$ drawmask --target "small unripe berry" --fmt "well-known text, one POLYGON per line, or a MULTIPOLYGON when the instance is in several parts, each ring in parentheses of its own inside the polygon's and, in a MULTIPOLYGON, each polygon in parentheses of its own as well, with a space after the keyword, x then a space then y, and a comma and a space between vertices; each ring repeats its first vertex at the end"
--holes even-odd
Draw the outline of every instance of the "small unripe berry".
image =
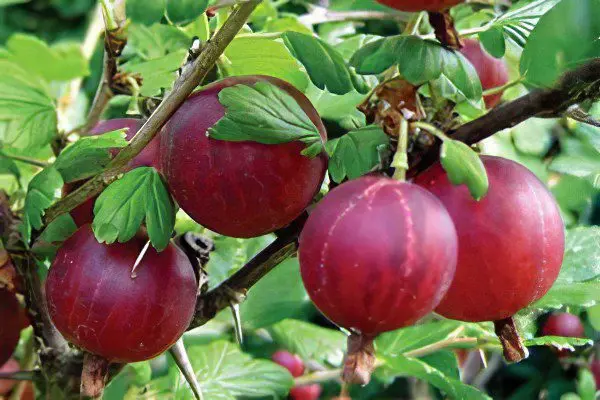
POLYGON ((585 337, 584 327, 579 317, 569 313, 555 313, 548 317, 542 329, 542 334, 548 336, 556 336, 580 338, 585 337))
POLYGON ((297 386, 291 389, 290 394, 290 398, 293 400, 318 400, 322 390, 321 386, 318 384, 311 384, 309 385, 297 386))
POLYGON ((279 350, 272 355, 272 360, 276 363, 286 368, 290 373, 293 377, 297 377, 301 376, 304 372, 304 363, 299 356, 283 350, 279 350))

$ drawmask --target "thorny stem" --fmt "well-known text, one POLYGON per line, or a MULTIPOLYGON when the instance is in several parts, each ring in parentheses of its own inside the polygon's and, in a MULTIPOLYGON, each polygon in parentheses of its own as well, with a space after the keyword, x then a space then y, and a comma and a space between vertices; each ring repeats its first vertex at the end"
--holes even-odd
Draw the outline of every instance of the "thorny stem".
POLYGON ((230 42, 244 25, 251 12, 257 7, 261 0, 251 0, 238 7, 230 16, 218 32, 206 44, 198 58, 184 68, 181 75, 175 82, 174 87, 140 129, 128 146, 122 149, 102 173, 98 174, 76 190, 49 208, 46 213, 44 221, 46 225, 62 214, 70 211, 87 199, 98 194, 107 186, 119 177, 124 171, 128 162, 141 152, 145 147, 155 136, 170 117, 202 81, 230 42))
POLYGON ((391 165, 395 170, 393 178, 400 181, 406 181, 406 173, 408 169, 408 157, 407 153, 408 147, 408 122, 406 119, 402 118, 400 122, 399 130, 399 134, 397 148, 393 158, 391 165))

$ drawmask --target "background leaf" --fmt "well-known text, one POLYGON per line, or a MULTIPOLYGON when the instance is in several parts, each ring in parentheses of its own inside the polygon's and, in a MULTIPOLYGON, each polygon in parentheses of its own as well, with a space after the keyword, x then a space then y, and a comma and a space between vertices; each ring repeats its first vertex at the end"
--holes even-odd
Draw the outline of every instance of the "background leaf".
POLYGON ((489 187, 489 183, 484 165, 478 155, 467 145, 461 142, 449 139, 443 141, 440 157, 441 163, 448 175, 449 180, 455 185, 466 184, 473 198, 479 200, 486 194, 489 187))

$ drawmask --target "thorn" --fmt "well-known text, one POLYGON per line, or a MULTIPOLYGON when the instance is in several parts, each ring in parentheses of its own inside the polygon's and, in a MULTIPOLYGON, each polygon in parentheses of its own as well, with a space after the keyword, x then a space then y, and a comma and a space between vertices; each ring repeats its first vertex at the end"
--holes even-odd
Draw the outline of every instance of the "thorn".
POLYGON ((139 265, 141 262, 144 256, 147 252, 150 244, 150 241, 148 240, 142 249, 142 250, 138 256, 133 266, 131 273, 131 279, 135 279, 137 276, 136 270, 139 265))
POLYGON ((579 122, 591 125, 596 127, 600 127, 600 121, 591 116, 588 112, 583 109, 578 105, 574 105, 569 107, 565 113, 565 117, 566 116, 579 122))
POLYGON ((488 366, 487 358, 483 349, 478 349, 479 354, 484 368, 487 368, 488 366))
POLYGON ((180 338, 169 350, 170 353, 179 369, 190 386, 196 400, 203 400, 202 390, 194 371, 188 356, 184 345, 183 338, 180 338))
POLYGON ((239 307, 240 307, 239 303, 230 300, 230 308, 232 312, 236 340, 241 348, 243 344, 243 334, 240 314, 239 307))

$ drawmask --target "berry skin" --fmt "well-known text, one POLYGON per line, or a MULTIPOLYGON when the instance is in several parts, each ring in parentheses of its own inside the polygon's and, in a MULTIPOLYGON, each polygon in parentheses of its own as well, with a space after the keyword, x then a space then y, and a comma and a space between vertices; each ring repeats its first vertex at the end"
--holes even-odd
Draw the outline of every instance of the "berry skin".
POLYGON ((150 246, 135 271, 136 277, 132 279, 132 269, 148 238, 139 234, 128 242, 108 245, 98 243, 89 225, 85 225, 69 238, 60 248, 49 272, 46 284, 46 296, 50 315, 58 330, 72 343, 90 352, 115 362, 134 362, 153 358, 168 349, 184 333, 192 318, 196 302, 197 284, 193 268, 185 254, 172 243, 159 254, 150 246))
POLYGON ((440 202, 428 192, 415 185, 381 177, 367 176, 343 184, 331 191, 316 207, 310 216, 299 238, 299 257, 303 282, 311 299, 324 315, 336 324, 371 338, 382 332, 393 330, 412 324, 435 308, 450 285, 455 269, 457 250, 457 239, 452 220, 440 202))
POLYGON ((8 361, 13 353, 18 343, 23 322, 22 316, 23 312, 15 294, 3 288, 0 288, 0 365, 2 365, 8 361))
MULTIPOLYGON (((485 52, 478 41, 471 39, 467 39, 463 41, 463 47, 460 51, 471 63, 474 67, 480 79, 484 91, 490 89, 505 85, 509 80, 508 68, 502 59, 497 59, 485 52)), ((486 96, 485 95, 484 100, 487 108, 491 108, 498 104, 502 97, 502 92, 486 96)))
POLYGON ((591 361, 590 368, 595 380, 597 389, 598 388, 600 388, 600 360, 596 359, 595 359, 591 361))
POLYGON ((290 373, 293 377, 297 377, 301 376, 304 372, 304 363, 300 357, 296 355, 289 352, 283 350, 279 350, 272 355, 272 360, 276 363, 286 368, 290 373))
POLYGON ((318 400, 322 390, 321 386, 318 384, 310 384, 312 385, 297 386, 292 388, 289 395, 292 400, 318 400))
POLYGON ((465 0, 377 0, 378 2, 387 6, 398 10, 411 12, 422 11, 432 11, 436 12, 443 11, 464 1, 465 0))
MULTIPOLYGON (((12 373, 16 372, 20 370, 20 365, 15 359, 11 358, 5 363, 0 368, 0 373, 12 373)), ((0 379, 0 396, 7 395, 17 383, 19 381, 4 379, 0 379)))
POLYGON ((466 186, 453 186, 439 163, 417 177, 415 181, 440 199, 454 220, 459 244, 456 274, 448 292, 435 311, 448 318, 474 322, 503 320, 540 298, 547 292, 557 278, 562 262, 564 250, 564 226, 557 206, 551 194, 535 175, 519 164, 499 157, 481 156, 489 178, 489 190, 486 196, 478 202, 471 197, 466 186))
MULTIPOLYGON (((126 140, 131 140, 143 124, 143 120, 130 118, 113 119, 101 121, 89 132, 89 136, 93 136, 98 135, 119 129, 128 128, 126 135, 126 140)), ((160 137, 156 136, 128 165, 128 170, 143 166, 150 166, 159 169, 160 165, 160 137)), ((93 221, 94 215, 93 211, 95 201, 98 196, 96 196, 87 200, 75 208, 70 213, 78 228, 93 221)), ((65 196, 77 189, 85 183, 85 180, 64 184, 61 195, 65 196)), ((119 152, 119 149, 115 149, 110 151, 113 157, 119 152)))
POLYGON ((556 336, 580 338, 585 337, 584 327, 578 316, 568 313, 556 313, 547 318, 542 330, 542 334, 546 336, 556 336))
POLYGON ((318 114, 307 98, 291 85, 279 79, 263 76, 230 77, 208 86, 203 90, 191 95, 173 116, 165 127, 161 145, 162 169, 171 192, 182 209, 200 224, 223 235, 245 238, 259 236, 286 226, 302 213, 319 189, 327 167, 327 159, 325 153, 311 159, 300 154, 306 146, 299 142, 271 145, 248 141, 236 142, 213 139, 207 136, 207 130, 220 120, 226 109, 219 103, 218 94, 222 89, 239 84, 251 85, 257 82, 268 81, 283 89, 297 101, 321 133, 322 140, 326 140, 326 132, 318 114))

